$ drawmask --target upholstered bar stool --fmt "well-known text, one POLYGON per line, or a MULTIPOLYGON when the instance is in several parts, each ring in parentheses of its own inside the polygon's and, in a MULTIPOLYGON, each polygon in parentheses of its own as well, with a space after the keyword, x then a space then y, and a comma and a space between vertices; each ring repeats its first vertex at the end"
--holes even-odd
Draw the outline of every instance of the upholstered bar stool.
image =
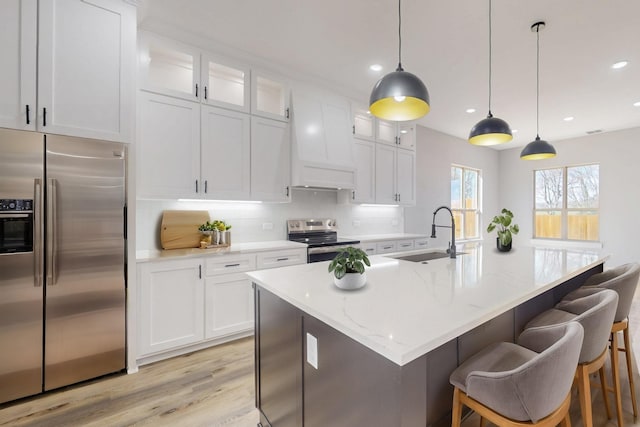
POLYGON ((495 424, 501 426, 554 426, 561 423, 566 427, 570 427, 569 411, 571 386, 583 339, 583 327, 575 321, 549 327, 533 328, 525 331, 519 336, 517 344, 504 342, 491 345, 468 359, 451 374, 450 381, 454 388, 452 415, 452 427, 460 426, 463 405, 468 407, 495 424))
POLYGON ((604 289, 611 289, 618 293, 618 304, 611 332, 611 359, 613 382, 613 390, 616 401, 617 418, 619 427, 623 427, 623 420, 619 374, 619 360, 618 355, 619 351, 624 352, 626 361, 634 418, 638 415, 632 364, 632 350, 629 337, 629 323, 628 319, 633 299, 640 276, 640 263, 628 263, 591 276, 582 287, 567 295, 563 300, 572 300, 589 295, 604 289), (618 332, 623 332, 624 348, 618 348, 618 332))
POLYGON ((608 402, 604 372, 604 365, 607 353, 610 332, 618 301, 618 294, 614 291, 604 289, 599 292, 570 301, 562 301, 553 308, 542 313, 534 318, 526 325, 525 329, 558 324, 571 321, 579 322, 584 327, 584 336, 574 380, 578 387, 580 398, 581 413, 585 427, 592 427, 593 423, 592 417, 591 394, 589 379, 589 374, 599 371, 604 401, 608 418, 611 418, 608 402))

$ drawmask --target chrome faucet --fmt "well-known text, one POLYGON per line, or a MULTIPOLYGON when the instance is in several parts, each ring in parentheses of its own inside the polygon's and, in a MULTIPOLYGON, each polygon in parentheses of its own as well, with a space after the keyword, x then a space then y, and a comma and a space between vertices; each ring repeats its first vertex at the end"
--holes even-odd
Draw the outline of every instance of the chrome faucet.
POLYGON ((436 238, 436 227, 447 228, 451 228, 451 240, 449 243, 449 247, 446 252, 450 254, 450 258, 456 258, 455 230, 455 223, 454 216, 450 208, 444 206, 440 206, 435 210, 433 214, 432 231, 431 238, 436 238), (451 219, 451 226, 436 225, 435 222, 436 214, 442 209, 446 209, 450 213, 451 219))

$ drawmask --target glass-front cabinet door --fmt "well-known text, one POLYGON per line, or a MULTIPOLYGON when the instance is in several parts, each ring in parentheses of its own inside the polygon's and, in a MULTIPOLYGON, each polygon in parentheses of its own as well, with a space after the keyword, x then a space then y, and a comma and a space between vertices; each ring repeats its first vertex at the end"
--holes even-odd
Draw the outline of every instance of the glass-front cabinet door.
POLYGON ((253 114, 268 118, 284 121, 288 121, 290 116, 290 86, 284 79, 274 75, 258 70, 252 69, 251 112, 253 114))
POLYGON ((250 111, 250 69, 248 66, 217 57, 207 54, 203 54, 202 67, 202 81, 203 87, 201 95, 202 102, 207 104, 249 113, 250 111))
POLYGON ((138 55, 139 77, 140 89, 194 101, 198 100, 202 89, 200 83, 200 53, 191 47, 141 31, 138 55))

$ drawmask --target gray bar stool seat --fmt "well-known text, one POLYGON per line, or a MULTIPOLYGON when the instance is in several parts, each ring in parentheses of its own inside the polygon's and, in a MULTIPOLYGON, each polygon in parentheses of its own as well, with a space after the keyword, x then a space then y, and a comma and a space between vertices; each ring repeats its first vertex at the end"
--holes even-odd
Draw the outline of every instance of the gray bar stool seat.
POLYGON ((570 427, 569 411, 571 386, 583 339, 583 327, 575 321, 549 327, 533 328, 523 332, 518 339, 518 343, 497 343, 487 347, 471 357, 457 368, 450 376, 450 381, 454 388, 452 415, 452 427, 460 427, 463 405, 475 411, 482 417, 500 426, 554 426, 561 422, 564 426, 570 427))
POLYGON ((631 307, 640 276, 640 263, 628 263, 594 275, 588 278, 583 287, 567 295, 563 300, 574 300, 598 292, 603 289, 609 289, 617 292, 619 297, 613 325, 611 331, 611 343, 610 348, 613 382, 613 388, 609 391, 613 391, 616 402, 617 418, 619 427, 623 427, 623 420, 619 372, 619 363, 618 352, 624 352, 625 356, 634 418, 637 418, 638 413, 632 365, 632 349, 630 343, 629 323, 628 319, 631 307), (624 348, 618 347, 618 332, 623 332, 624 348))
POLYGON ((553 308, 542 313, 527 323, 525 329, 554 325, 569 321, 579 322, 584 327, 584 339, 582 343, 577 369, 575 369, 575 382, 579 389, 581 412, 585 427, 592 427, 593 423, 592 417, 591 396, 589 374, 599 371, 600 379, 607 416, 611 417, 607 396, 604 369, 604 364, 606 359, 610 332, 613 322, 618 302, 618 294, 614 291, 605 289, 596 293, 572 300, 563 300, 553 308))

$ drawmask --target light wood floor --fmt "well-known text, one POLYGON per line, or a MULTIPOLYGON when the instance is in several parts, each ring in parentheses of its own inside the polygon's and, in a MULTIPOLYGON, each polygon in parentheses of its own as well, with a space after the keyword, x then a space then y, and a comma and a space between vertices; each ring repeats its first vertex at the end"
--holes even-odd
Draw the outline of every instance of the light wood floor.
MULTIPOLYGON (((115 375, 0 406, 0 426, 149 426, 200 426, 255 427, 258 421, 258 413, 254 406, 253 338, 246 338, 241 340, 149 365, 141 367, 139 373, 131 375, 115 375)), ((615 414, 612 420, 607 420, 600 392, 594 388, 594 426, 616 427, 615 414)), ((634 423, 630 403, 626 369, 621 369, 625 426, 640 426, 639 422, 634 423)), ((640 343, 640 295, 635 298, 630 321, 635 343, 640 343)), ((571 406, 572 422, 574 427, 582 426, 577 397, 574 392, 571 406)), ((477 417, 473 415, 463 422, 462 427, 475 427, 479 426, 477 417)), ((640 358, 640 344, 636 344, 634 349, 636 358, 640 358)), ((636 385, 640 387, 640 379, 636 373, 636 385)))

